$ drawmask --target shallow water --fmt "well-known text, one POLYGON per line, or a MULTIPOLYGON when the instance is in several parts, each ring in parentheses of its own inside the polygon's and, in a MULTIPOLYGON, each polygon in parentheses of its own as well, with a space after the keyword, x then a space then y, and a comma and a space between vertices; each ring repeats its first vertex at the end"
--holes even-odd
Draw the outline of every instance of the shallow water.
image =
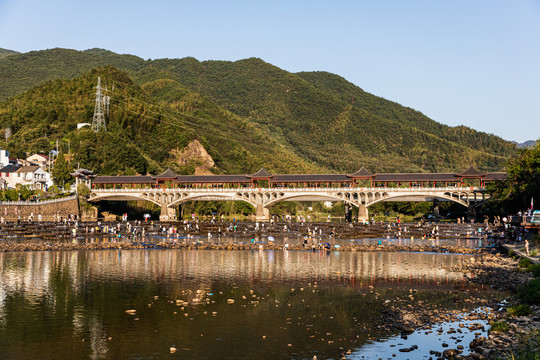
POLYGON ((342 351, 360 349, 371 341, 392 336, 392 332, 384 328, 384 301, 405 298, 414 290, 416 299, 421 299, 425 305, 443 309, 475 308, 476 304, 456 300, 492 295, 489 290, 470 287, 461 274, 447 271, 445 267, 469 260, 470 256, 427 253, 355 252, 145 250, 0 253, 0 359, 194 359, 263 359, 338 358, 342 351))

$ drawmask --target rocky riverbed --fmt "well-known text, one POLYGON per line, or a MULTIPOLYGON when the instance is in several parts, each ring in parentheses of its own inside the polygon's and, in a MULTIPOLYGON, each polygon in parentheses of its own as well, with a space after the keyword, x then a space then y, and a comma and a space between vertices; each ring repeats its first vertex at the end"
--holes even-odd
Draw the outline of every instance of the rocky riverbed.
MULTIPOLYGON (((429 354, 438 359, 475 359, 510 358, 521 349, 528 346, 538 347, 540 323, 540 306, 530 306, 531 313, 525 316, 514 316, 508 309, 520 303, 510 296, 510 292, 532 279, 530 274, 517 271, 517 261, 497 253, 493 254, 484 252, 471 258, 470 262, 451 267, 450 270, 461 272, 473 283, 499 290, 509 294, 506 299, 480 297, 463 300, 479 306, 475 311, 471 311, 464 306, 463 310, 443 311, 433 307, 426 307, 422 300, 416 299, 416 290, 411 288, 409 296, 399 299, 387 300, 384 314, 385 324, 388 330, 401 333, 402 338, 407 339, 407 336, 415 331, 420 331, 437 336, 454 334, 459 335, 464 327, 474 333, 474 339, 468 344, 460 344, 459 336, 452 337, 455 347, 450 346, 451 341, 443 343, 444 351, 431 350, 429 354), (481 331, 488 330, 482 323, 488 324, 488 328, 495 324, 503 324, 504 331, 494 331, 490 329, 486 337, 481 331), (457 323, 457 327, 444 330, 442 324, 457 323), (475 274, 473 277, 465 274, 475 274)), ((453 296, 456 302, 461 301, 458 292, 469 291, 465 288, 457 288, 448 295, 453 296)), ((414 344, 397 350, 408 353, 415 351, 418 347, 414 344)))

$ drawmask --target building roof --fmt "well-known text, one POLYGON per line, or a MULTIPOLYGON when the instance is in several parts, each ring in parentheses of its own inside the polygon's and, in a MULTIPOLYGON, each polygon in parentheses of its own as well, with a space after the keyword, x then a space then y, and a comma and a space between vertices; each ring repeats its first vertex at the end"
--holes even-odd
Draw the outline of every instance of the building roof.
POLYGON ((182 183, 249 183, 250 179, 245 175, 178 175, 175 182, 182 183))
POLYGON ((376 174, 372 181, 379 182, 426 182, 431 181, 444 182, 448 182, 459 181, 455 174, 451 173, 389 173, 387 174, 376 174))
POLYGON ((177 175, 176 173, 169 168, 168 167, 165 171, 160 174, 156 176, 153 177, 160 180, 168 179, 172 180, 176 179, 177 175))
POLYGON ((491 173, 487 173, 483 179, 486 180, 490 181, 499 180, 503 180, 507 179, 508 175, 506 172, 489 172, 491 173))
POLYGON ((156 180, 151 176, 142 176, 97 176, 93 181, 94 184, 155 184, 156 180))
POLYGON ((346 182, 351 180, 347 175, 343 174, 284 174, 282 175, 275 175, 272 179, 272 183, 281 182, 346 182))
POLYGON ((22 166, 17 170, 14 172, 21 173, 32 173, 41 168, 38 166, 32 165, 28 165, 30 166, 22 166))
POLYGON ((81 178, 90 179, 96 177, 96 175, 94 175, 92 171, 85 169, 77 169, 72 173, 70 173, 70 175, 77 178, 81 178))
MULTIPOLYGON (((504 172, 479 173, 472 168, 461 174, 449 173, 400 173, 372 174, 364 168, 352 174, 271 174, 263 168, 256 173, 251 175, 176 175, 172 170, 168 169, 162 174, 155 176, 97 176, 94 180, 94 184, 155 184, 160 180, 172 180, 176 183, 181 183, 185 184, 194 183, 250 183, 252 179, 267 179, 274 183, 314 183, 318 182, 322 183, 326 182, 339 183, 351 182, 355 178, 362 178, 371 179, 375 182, 459 182, 464 178, 481 178, 485 180, 504 180, 508 175, 504 172)), ((5 166, 0 172, 10 172, 15 171, 19 167, 13 166, 5 166), (15 170, 5 171, 4 169, 10 169, 15 167, 15 170)))
POLYGON ((347 176, 354 178, 371 178, 375 176, 375 175, 370 172, 363 166, 359 170, 352 174, 350 174, 347 176))
POLYGON ((49 160, 49 157, 43 154, 34 154, 32 155, 28 157, 27 156, 27 160, 31 157, 38 156, 44 158, 45 160, 49 160))
POLYGON ((3 173, 9 173, 16 172, 22 166, 17 164, 11 165, 12 164, 5 166, 2 168, 0 168, 0 172, 3 173))
POLYGON ((467 170, 460 174, 456 174, 457 176, 464 177, 482 177, 486 175, 486 173, 483 173, 481 172, 473 166, 470 166, 467 170))
POLYGON ((249 175, 246 176, 253 179, 268 179, 273 177, 274 175, 270 173, 263 167, 260 170, 253 174, 249 175))

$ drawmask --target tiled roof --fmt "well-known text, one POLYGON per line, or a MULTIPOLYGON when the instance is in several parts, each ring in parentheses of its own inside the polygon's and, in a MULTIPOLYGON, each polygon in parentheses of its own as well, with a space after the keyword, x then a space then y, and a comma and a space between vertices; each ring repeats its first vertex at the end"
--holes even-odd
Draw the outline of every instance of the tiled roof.
POLYGON ((370 178, 374 176, 374 174, 373 174, 367 170, 363 165, 362 168, 354 173, 347 176, 354 178, 370 178))
POLYGON ((419 182, 436 181, 459 181, 455 174, 451 173, 389 173, 387 174, 376 174, 372 181, 393 182, 414 182, 421 181, 419 182))
POLYGON ((0 172, 3 173, 7 173, 16 172, 20 167, 21 169, 21 165, 8 165, 0 169, 0 172))
POLYGON ((471 166, 467 169, 467 170, 460 174, 456 174, 459 176, 464 177, 481 177, 486 175, 486 173, 483 173, 476 169, 475 167, 471 166))
POLYGON ((276 175, 271 179, 273 183, 280 182, 341 182, 352 181, 347 175, 343 174, 285 174, 283 175, 276 175))
POLYGON ((18 173, 32 173, 39 169, 41 167, 37 166, 29 165, 31 166, 22 166, 17 170, 15 171, 18 173))
POLYGON ((255 178, 253 179, 262 178, 269 178, 273 177, 273 174, 269 173, 263 166, 260 170, 253 174, 247 176, 250 178, 255 178))
POLYGON ((155 178, 160 179, 174 179, 178 176, 169 168, 167 168, 164 172, 156 176, 155 177, 155 178))
POLYGON ((250 179, 245 175, 178 175, 175 182, 182 183, 249 183, 250 179))
POLYGON ((97 176, 93 181, 94 184, 155 184, 156 180, 150 176, 97 176))

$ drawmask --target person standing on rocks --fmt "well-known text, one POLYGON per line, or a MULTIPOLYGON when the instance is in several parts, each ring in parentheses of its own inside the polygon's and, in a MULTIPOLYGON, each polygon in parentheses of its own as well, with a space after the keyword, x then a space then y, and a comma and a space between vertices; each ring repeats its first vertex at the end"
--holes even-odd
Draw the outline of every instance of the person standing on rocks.
POLYGON ((525 245, 526 255, 529 256, 529 243, 527 239, 525 241, 525 245))

